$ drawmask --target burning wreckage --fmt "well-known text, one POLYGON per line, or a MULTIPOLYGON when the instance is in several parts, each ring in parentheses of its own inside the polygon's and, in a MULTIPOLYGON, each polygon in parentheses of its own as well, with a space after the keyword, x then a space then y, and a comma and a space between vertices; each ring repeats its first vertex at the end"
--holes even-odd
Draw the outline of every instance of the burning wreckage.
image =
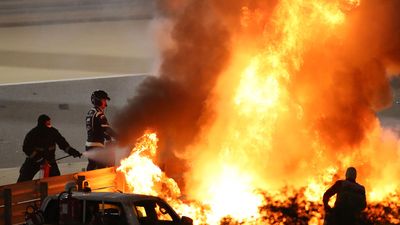
MULTIPOLYGON (((179 186, 174 179, 168 177, 154 162, 154 157, 156 156, 158 139, 155 133, 145 133, 138 141, 130 156, 121 161, 121 166, 116 169, 125 179, 128 186, 126 192, 131 193, 139 193, 163 197, 180 215, 188 215, 195 220, 193 224, 219 224, 223 225, 244 224, 323 224, 323 219, 325 215, 322 202, 322 195, 337 173, 334 168, 329 171, 317 181, 310 182, 308 186, 297 188, 291 188, 287 186, 277 191, 272 192, 259 189, 255 189, 246 193, 246 189, 236 190, 241 184, 236 182, 235 178, 229 177, 230 181, 218 191, 219 199, 210 202, 195 200, 190 200, 180 191, 179 186), (230 211, 237 214, 230 214, 230 211)), ((381 201, 371 202, 361 216, 359 224, 400 224, 399 211, 400 205, 397 201, 399 197, 398 193, 393 193, 381 201)), ((218 180, 214 184, 219 185, 218 180)))
POLYGON ((195 0, 181 1, 157 1, 158 14, 153 25, 159 33, 161 51, 158 75, 145 80, 115 123, 121 134, 121 143, 134 147, 130 156, 123 160, 118 170, 125 178, 131 192, 162 197, 181 215, 189 216, 198 224, 323 224, 324 211, 322 204, 323 192, 350 166, 356 167, 359 172, 357 180, 366 187, 368 205, 362 216, 362 224, 399 224, 400 162, 398 133, 390 127, 383 127, 376 113, 392 105, 390 79, 400 73, 400 2, 396 0, 270 0, 236 0, 228 1, 213 0, 199 1, 195 0))

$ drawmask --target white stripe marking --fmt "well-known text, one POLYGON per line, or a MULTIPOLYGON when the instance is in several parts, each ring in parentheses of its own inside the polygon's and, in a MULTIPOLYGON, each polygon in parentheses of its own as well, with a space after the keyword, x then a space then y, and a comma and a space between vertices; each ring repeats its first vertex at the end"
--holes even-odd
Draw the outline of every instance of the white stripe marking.
POLYGON ((0 84, 0 86, 5 86, 20 85, 29 84, 48 83, 57 82, 72 81, 87 80, 100 79, 115 78, 119 78, 133 76, 144 76, 142 75, 150 76, 150 74, 146 73, 142 73, 138 74, 126 74, 116 75, 98 76, 89 77, 75 78, 67 79, 51 80, 33 81, 24 82, 10 83, 6 83, 0 84))

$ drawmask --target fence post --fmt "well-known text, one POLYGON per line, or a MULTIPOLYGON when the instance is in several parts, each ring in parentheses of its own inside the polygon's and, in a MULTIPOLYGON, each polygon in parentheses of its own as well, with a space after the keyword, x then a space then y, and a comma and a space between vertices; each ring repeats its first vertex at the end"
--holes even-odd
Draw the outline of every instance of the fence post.
POLYGON ((79 175, 77 181, 78 191, 83 191, 83 181, 86 179, 85 176, 83 176, 79 175))
POLYGON ((12 190, 9 188, 7 188, 3 190, 4 207, 4 224, 7 225, 11 225, 12 223, 12 190))
POLYGON ((39 186, 40 196, 41 204, 47 196, 48 194, 48 183, 46 182, 40 182, 39 186))

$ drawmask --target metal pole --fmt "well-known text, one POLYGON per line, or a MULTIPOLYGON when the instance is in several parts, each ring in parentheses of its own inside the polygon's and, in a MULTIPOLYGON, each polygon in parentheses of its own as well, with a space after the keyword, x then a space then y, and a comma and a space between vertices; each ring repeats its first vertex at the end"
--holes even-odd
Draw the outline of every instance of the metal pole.
POLYGON ((86 179, 85 176, 78 176, 77 183, 78 187, 78 191, 83 191, 83 181, 86 179))
POLYGON ((12 225, 12 190, 8 188, 3 190, 4 207, 4 224, 7 225, 12 225))
POLYGON ((46 182, 40 182, 39 186, 40 190, 40 194, 41 204, 47 196, 48 194, 48 183, 46 182))
POLYGON ((58 161, 65 158, 71 157, 71 155, 66 155, 68 156, 64 156, 57 159, 54 160, 57 161, 58 161))

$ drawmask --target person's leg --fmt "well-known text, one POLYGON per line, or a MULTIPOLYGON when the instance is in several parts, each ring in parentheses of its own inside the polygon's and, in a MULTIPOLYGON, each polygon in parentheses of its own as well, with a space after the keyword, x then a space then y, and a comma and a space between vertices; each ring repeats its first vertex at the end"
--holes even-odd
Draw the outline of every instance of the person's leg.
POLYGON ((50 163, 50 170, 49 177, 58 176, 60 175, 60 171, 58 166, 56 162, 52 162, 54 163, 50 163))
MULTIPOLYGON (((97 165, 96 162, 88 158, 88 162, 87 169, 85 170, 89 171, 97 169, 97 165)), ((93 147, 87 147, 86 145, 86 151, 91 151, 95 148, 93 147)))
POLYGON ((338 210, 337 214, 336 215, 336 225, 356 225, 355 215, 354 214, 351 209, 346 209, 344 210, 338 210))
POLYGON ((95 161, 88 159, 88 162, 87 169, 85 170, 89 171, 97 169, 97 166, 95 161))
POLYGON ((105 168, 108 166, 104 163, 98 162, 96 162, 96 169, 100 169, 105 168))
POLYGON ((25 162, 23 164, 20 169, 20 174, 18 178, 17 182, 20 182, 32 180, 35 175, 40 169, 40 164, 31 160, 32 159, 26 158, 25 162))

